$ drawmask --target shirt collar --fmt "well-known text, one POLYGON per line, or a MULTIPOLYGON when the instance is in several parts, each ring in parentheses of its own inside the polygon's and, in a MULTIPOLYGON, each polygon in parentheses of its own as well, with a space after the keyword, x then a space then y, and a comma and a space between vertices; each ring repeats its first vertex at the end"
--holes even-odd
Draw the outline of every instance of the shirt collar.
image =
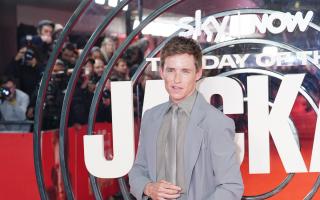
MULTIPOLYGON (((186 112, 186 114, 191 115, 191 112, 196 98, 198 93, 196 89, 191 95, 187 97, 182 101, 178 103, 178 107, 182 109, 182 110, 186 112)), ((170 105, 168 111, 169 111, 174 104, 170 99, 170 105)))

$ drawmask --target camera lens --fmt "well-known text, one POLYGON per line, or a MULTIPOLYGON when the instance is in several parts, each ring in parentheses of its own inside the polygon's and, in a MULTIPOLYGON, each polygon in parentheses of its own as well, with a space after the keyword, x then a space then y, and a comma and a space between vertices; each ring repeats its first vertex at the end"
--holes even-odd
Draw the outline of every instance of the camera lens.
POLYGON ((0 87, 0 99, 2 99, 2 100, 9 96, 10 96, 11 93, 9 89, 8 88, 0 87))
POLYGON ((25 60, 28 61, 32 60, 34 57, 34 51, 32 49, 28 48, 25 54, 25 60))

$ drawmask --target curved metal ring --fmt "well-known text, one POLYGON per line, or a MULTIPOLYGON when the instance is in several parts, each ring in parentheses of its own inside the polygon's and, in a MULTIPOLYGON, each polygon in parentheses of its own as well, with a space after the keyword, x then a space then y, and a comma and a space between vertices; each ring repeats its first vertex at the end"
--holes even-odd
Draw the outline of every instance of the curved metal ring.
MULTIPOLYGON (((256 200, 265 199, 273 196, 279 192, 284 188, 285 188, 290 181, 291 181, 295 174, 296 173, 289 173, 283 181, 275 188, 269 191, 262 194, 255 195, 253 196, 243 196, 242 199, 249 200, 256 200)), ((293 123, 290 119, 290 126, 294 135, 296 136, 297 142, 300 147, 298 136, 297 138, 298 134, 296 128, 295 128, 293 123)), ((232 74, 233 75, 245 73, 247 74, 247 72, 240 72, 232 74)), ((224 75, 226 74, 222 73, 217 76, 226 76, 224 75)), ((272 107, 273 104, 269 102, 269 106, 272 107)), ((245 69, 242 69, 242 71, 245 71, 245 69)), ((230 76, 230 74, 227 75, 230 76)), ((245 100, 246 102, 246 97, 245 100)))
MULTIPOLYGON (((295 173, 290 173, 277 187, 265 193, 252 196, 243 196, 242 200, 243 199, 252 200, 256 200, 265 199, 273 196, 282 190, 289 182, 292 178, 294 174, 295 173)), ((239 69, 235 70, 219 74, 218 76, 228 76, 245 73, 246 74, 251 73, 255 73, 267 75, 281 80, 283 76, 278 73, 277 73, 270 71, 259 69, 239 69)), ((315 103, 310 96, 305 90, 302 86, 299 90, 300 93, 305 97, 316 112, 318 111, 318 108, 317 108, 315 103)), ((312 198, 315 193, 314 191, 313 193, 309 193, 310 198, 312 198)), ((318 189, 314 186, 312 191, 316 190, 318 189)))
POLYGON ((41 151, 40 143, 41 139, 41 132, 42 118, 43 106, 47 88, 49 81, 51 77, 51 72, 53 68, 53 64, 57 57, 58 53, 61 49, 64 41, 67 35, 71 30, 74 25, 86 9, 91 2, 91 0, 83 0, 80 4, 69 20, 66 24, 57 42, 54 47, 47 64, 41 81, 36 102, 35 113, 33 137, 34 161, 36 177, 41 199, 48 199, 44 183, 42 166, 41 151))
MULTIPOLYGON (((60 125, 60 129, 61 131, 61 127, 60 125)), ((139 68, 140 68, 140 67, 139 66, 139 68)), ((135 80, 136 80, 136 79, 135 78, 135 80)), ((66 96, 67 96, 67 95, 66 94, 66 96)))
MULTIPOLYGON (((72 99, 74 90, 81 71, 81 68, 84 61, 98 37, 110 23, 116 15, 130 0, 123 0, 118 6, 108 13, 104 21, 99 24, 86 44, 80 56, 77 61, 72 74, 69 80, 66 92, 64 96, 61 115, 60 119, 59 138, 59 155, 62 175, 64 180, 63 182, 66 189, 68 195, 68 199, 74 199, 74 197, 67 167, 65 156, 65 132, 67 132, 68 116, 72 99)), ((94 192, 99 193, 99 190, 94 192)), ((93 190, 96 188, 92 188, 93 190)))
MULTIPOLYGON (((203 50, 204 54, 205 54, 213 50, 223 47, 236 44, 250 43, 261 44, 266 44, 275 46, 288 50, 292 52, 298 51, 302 51, 301 49, 285 44, 278 42, 260 39, 237 39, 239 40, 228 41, 217 44, 207 48, 203 50)), ((308 101, 313 108, 316 113, 317 113, 318 109, 315 102, 314 101, 311 96, 307 93, 303 87, 301 87, 299 91, 308 101)), ((270 197, 269 195, 274 196, 277 192, 281 191, 276 188, 275 189, 269 192, 260 195, 252 196, 248 197, 244 196, 243 199, 251 199, 249 200, 256 199, 265 198, 269 196, 270 197)), ((320 181, 317 181, 320 179, 320 175, 311 190, 305 198, 306 199, 312 198, 320 186, 320 181)), ((236 70, 231 71, 220 74, 218 74, 222 76, 224 75, 228 76, 232 74, 236 74, 237 72, 239 70, 244 71, 246 71, 243 73, 247 73, 251 72, 252 73, 257 72, 258 69, 240 69, 236 70)), ((270 76, 273 72, 276 78, 282 79, 280 77, 280 73, 277 73, 266 70, 264 70, 265 74, 270 76)), ((320 69, 319 65, 313 62, 313 60, 309 57, 311 56, 307 56, 307 60, 314 65, 319 69, 320 69)), ((283 182, 282 183, 277 187, 281 187, 283 182)))

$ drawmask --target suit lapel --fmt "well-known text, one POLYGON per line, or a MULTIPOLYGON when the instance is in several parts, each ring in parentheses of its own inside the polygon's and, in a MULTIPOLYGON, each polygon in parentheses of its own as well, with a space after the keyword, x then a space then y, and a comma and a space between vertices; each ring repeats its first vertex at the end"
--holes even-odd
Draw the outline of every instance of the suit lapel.
POLYGON ((165 112, 168 109, 169 103, 165 103, 159 110, 159 111, 154 114, 152 118, 152 124, 150 124, 150 134, 152 134, 148 145, 150 145, 148 149, 150 149, 148 158, 150 159, 149 162, 150 175, 152 180, 155 181, 156 181, 156 160, 157 150, 156 152, 157 146, 157 140, 159 133, 160 128, 162 123, 165 112))
POLYGON ((194 106, 191 113, 190 120, 187 127, 184 150, 185 166, 186 187, 187 193, 189 188, 191 180, 192 172, 198 157, 201 147, 204 135, 204 131, 200 126, 205 116, 205 108, 202 106, 206 104, 206 103, 200 93, 197 96, 194 106))

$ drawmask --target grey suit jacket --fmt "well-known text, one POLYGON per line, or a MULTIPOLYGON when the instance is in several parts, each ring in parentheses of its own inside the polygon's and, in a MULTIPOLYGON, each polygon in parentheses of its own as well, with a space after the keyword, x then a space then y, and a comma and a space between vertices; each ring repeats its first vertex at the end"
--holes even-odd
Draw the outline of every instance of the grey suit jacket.
MULTIPOLYGON (((202 95, 199 93, 195 102, 187 129, 184 148, 185 176, 188 200, 236 200, 241 199, 243 192, 243 184, 239 164, 236 158, 236 147, 233 141, 234 137, 234 124, 233 120, 229 118, 206 102, 202 95)), ((139 200, 146 198, 143 194, 145 185, 149 182, 156 182, 156 149, 157 137, 165 111, 168 109, 169 102, 159 105, 145 112, 141 125, 140 139, 136 159, 132 168, 129 174, 129 180, 131 193, 139 200)))

